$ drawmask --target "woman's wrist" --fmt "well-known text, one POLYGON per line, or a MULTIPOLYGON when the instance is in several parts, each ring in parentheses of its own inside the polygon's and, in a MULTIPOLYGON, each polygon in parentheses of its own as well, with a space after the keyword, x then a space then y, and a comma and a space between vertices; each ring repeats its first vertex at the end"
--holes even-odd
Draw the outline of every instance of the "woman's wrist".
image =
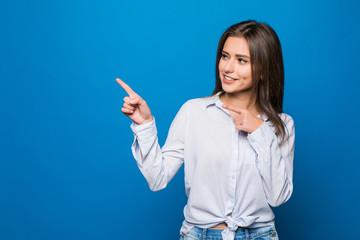
POLYGON ((144 120, 144 122, 142 124, 150 122, 152 122, 154 118, 153 117, 151 114, 150 118, 144 120))

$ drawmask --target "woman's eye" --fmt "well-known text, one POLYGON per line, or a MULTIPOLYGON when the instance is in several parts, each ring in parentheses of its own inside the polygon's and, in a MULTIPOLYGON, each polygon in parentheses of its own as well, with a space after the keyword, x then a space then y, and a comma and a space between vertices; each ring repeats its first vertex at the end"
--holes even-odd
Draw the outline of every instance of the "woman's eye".
POLYGON ((247 60, 240 58, 237 60, 241 63, 247 63, 247 60))
POLYGON ((224 59, 229 57, 225 54, 222 54, 222 58, 224 59))

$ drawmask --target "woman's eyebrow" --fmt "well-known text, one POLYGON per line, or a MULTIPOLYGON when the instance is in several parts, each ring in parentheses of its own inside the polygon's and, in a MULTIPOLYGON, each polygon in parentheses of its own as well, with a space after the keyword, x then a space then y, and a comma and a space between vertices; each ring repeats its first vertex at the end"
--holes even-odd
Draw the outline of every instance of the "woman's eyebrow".
MULTIPOLYGON (((242 54, 235 54, 236 57, 245 58, 251 59, 250 58, 250 57, 246 55, 242 54)), ((227 52, 225 51, 221 51, 224 53, 228 55, 231 55, 227 52)))

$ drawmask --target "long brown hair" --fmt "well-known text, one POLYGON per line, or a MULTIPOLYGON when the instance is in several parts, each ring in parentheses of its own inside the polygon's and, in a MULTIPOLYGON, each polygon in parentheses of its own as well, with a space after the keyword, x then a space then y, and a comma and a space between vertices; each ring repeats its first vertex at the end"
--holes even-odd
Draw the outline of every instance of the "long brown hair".
POLYGON ((218 45, 216 61, 216 84, 212 95, 214 95, 220 91, 223 91, 218 68, 220 59, 222 55, 223 47, 228 37, 242 37, 248 41, 250 53, 250 60, 252 69, 253 91, 253 96, 255 99, 255 105, 260 111, 260 113, 265 113, 274 125, 275 129, 275 134, 282 136, 282 141, 284 140, 285 132, 285 128, 284 123, 279 116, 278 113, 282 113, 283 109, 284 79, 284 70, 281 46, 278 36, 271 27, 264 23, 259 23, 255 21, 245 21, 240 23, 233 25, 227 29, 221 37, 218 45))

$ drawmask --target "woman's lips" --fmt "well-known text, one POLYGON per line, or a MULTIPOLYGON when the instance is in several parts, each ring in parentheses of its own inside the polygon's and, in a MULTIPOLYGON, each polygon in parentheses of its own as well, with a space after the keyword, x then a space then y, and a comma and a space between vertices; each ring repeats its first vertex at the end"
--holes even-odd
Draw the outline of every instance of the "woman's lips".
POLYGON ((232 78, 228 76, 224 75, 223 82, 224 80, 224 83, 230 84, 235 82, 237 79, 232 78))

